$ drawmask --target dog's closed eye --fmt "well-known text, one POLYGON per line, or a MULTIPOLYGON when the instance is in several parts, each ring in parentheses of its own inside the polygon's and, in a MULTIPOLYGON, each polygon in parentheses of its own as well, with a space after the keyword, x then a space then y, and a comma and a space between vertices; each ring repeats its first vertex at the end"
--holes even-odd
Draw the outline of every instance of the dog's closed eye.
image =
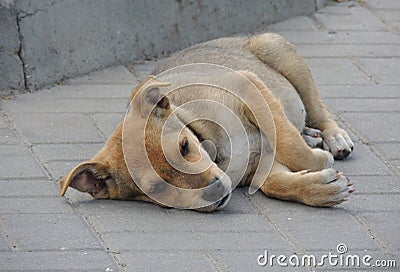
POLYGON ((182 156, 186 156, 189 152, 189 142, 187 138, 185 138, 181 141, 180 146, 180 151, 182 156))

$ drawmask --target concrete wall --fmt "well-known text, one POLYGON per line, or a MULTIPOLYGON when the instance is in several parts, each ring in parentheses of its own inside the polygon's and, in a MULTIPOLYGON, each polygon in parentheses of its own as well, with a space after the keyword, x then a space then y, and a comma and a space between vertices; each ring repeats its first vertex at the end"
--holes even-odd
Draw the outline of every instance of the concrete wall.
POLYGON ((0 0, 0 89, 5 94, 10 89, 20 90, 37 88, 99 69, 116 64, 124 64, 136 60, 160 57, 187 46, 198 42, 235 33, 254 30, 258 25, 283 20, 290 17, 314 12, 317 4, 321 0, 217 0, 163 0, 56 0, 0 0))
POLYGON ((17 19, 17 13, 11 2, 4 1, 4 3, 0 2, 0 94, 2 90, 12 89, 23 90, 25 87, 22 61, 19 54, 20 52, 20 40, 17 19))

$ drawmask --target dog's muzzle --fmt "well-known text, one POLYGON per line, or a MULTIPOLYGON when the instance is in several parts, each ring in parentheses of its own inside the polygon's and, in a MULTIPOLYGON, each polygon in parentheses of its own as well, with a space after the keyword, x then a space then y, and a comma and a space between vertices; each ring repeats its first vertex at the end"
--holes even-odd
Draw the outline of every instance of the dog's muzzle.
POLYGON ((231 196, 232 187, 232 183, 230 179, 225 175, 222 178, 214 177, 211 181, 209 185, 204 190, 202 197, 205 200, 211 203, 210 205, 195 210, 205 212, 210 212, 222 209, 228 203, 231 196))

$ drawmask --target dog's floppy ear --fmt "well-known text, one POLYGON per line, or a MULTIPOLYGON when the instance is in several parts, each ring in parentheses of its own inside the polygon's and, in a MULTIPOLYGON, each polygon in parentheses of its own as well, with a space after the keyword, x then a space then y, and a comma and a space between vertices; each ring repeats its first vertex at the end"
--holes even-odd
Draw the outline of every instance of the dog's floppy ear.
POLYGON ((109 176, 109 174, 107 171, 107 166, 105 163, 97 161, 87 161, 80 164, 74 168, 71 172, 66 175, 58 182, 60 187, 60 195, 63 196, 69 186, 70 186, 82 192, 87 192, 93 194, 97 194, 103 191, 106 193, 107 191, 107 185, 105 181, 109 176))
POLYGON ((169 113, 170 107, 169 99, 161 92, 160 87, 168 87, 172 84, 166 82, 162 82, 154 78, 152 78, 143 88, 142 92, 141 105, 141 111, 142 117, 146 117, 150 114, 153 109, 156 116, 160 117, 164 117, 169 113))

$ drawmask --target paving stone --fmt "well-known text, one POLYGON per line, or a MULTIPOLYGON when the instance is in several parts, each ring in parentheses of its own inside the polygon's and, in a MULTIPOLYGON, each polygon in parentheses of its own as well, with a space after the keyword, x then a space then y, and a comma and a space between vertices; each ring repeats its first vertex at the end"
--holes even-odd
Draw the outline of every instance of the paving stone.
POLYGON ((395 142, 399 140, 400 131, 399 120, 400 116, 400 112, 380 113, 369 113, 363 112, 361 113, 345 113, 341 115, 346 121, 352 129, 356 130, 362 138, 368 141, 375 142, 395 142))
MULTIPOLYGON (((331 11, 330 13, 318 13, 314 15, 320 23, 321 22, 327 29, 332 30, 387 30, 387 27, 375 16, 368 10, 358 6, 353 6, 355 7, 348 8, 349 14, 335 14, 331 11)), ((332 10, 338 9, 336 7, 332 7, 332 10)))
POLYGON ((358 143, 359 144, 355 144, 355 148, 353 152, 349 157, 344 160, 340 161, 335 161, 334 168, 346 175, 390 175, 392 174, 385 164, 370 151, 366 145, 358 143))
POLYGON ((68 203, 60 197, 52 198, 54 197, 26 197, 22 198, 18 197, 9 197, 5 198, 0 198, 0 214, 34 214, 57 213, 73 213, 74 211, 68 203))
POLYGON ((11 251, 11 250, 3 234, 2 234, 3 232, 0 226, 0 253, 3 252, 7 251, 11 251))
POLYGON ((297 45, 296 48, 297 52, 303 57, 337 57, 341 58, 350 56, 355 57, 400 57, 400 45, 379 45, 375 44, 371 45, 355 44, 346 45, 338 44, 333 47, 331 44, 323 45, 308 44, 306 45, 297 45))
MULTIPOLYGON (((104 200, 94 200, 87 194, 80 193, 75 190, 71 189, 67 191, 68 198, 73 202, 75 207, 80 213, 84 213, 90 215, 110 215, 119 213, 123 213, 128 217, 136 218, 135 217, 151 216, 155 217, 162 216, 166 213, 172 218, 175 216, 184 216, 181 214, 188 214, 189 217, 193 212, 194 216, 199 212, 175 209, 163 208, 151 203, 136 201, 126 201, 104 200)), ((229 202, 222 210, 216 213, 223 215, 239 215, 243 214, 248 215, 253 214, 257 214, 257 212, 246 197, 241 192, 249 190, 245 187, 235 189, 229 202)))
POLYGON ((373 146, 377 149, 379 150, 379 151, 386 159, 391 160, 396 159, 400 159, 400 144, 398 143, 377 143, 372 145, 373 146))
POLYGON ((17 137, 10 129, 6 128, 0 128, 0 144, 15 144, 19 143, 19 141, 17 137))
POLYGON ((269 32, 270 31, 289 30, 315 30, 317 29, 315 25, 309 17, 305 16, 300 16, 292 18, 291 18, 282 22, 276 23, 267 27, 269 32))
POLYGON ((77 113, 60 114, 54 113, 16 113, 12 115, 13 121, 26 139, 31 143, 67 143, 98 142, 103 141, 103 138, 91 121, 86 115, 77 113))
POLYGON ((34 101, 42 99, 58 99, 65 98, 69 99, 104 98, 108 99, 113 98, 123 98, 129 101, 129 98, 132 91, 136 86, 131 84, 116 84, 110 85, 90 84, 84 85, 57 85, 48 89, 43 89, 38 92, 28 93, 18 96, 18 100, 25 100, 34 101))
POLYGON ((354 183, 355 192, 350 196, 348 201, 328 209, 311 207, 300 203, 279 200, 267 197, 260 191, 251 196, 251 200, 258 209, 260 213, 283 213, 287 212, 294 213, 325 214, 334 218, 335 213, 342 214, 347 210, 353 212, 358 212, 364 210, 373 211, 375 207, 378 211, 397 210, 400 202, 399 187, 400 179, 395 176, 350 176, 350 181, 354 183), (388 207, 384 207, 386 203, 388 207))
POLYGON ((9 214, 7 215, 0 215, 2 219, 10 237, 17 245, 17 250, 61 250, 84 249, 101 249, 102 247, 97 239, 86 223, 76 214, 9 214))
POLYGON ((83 250, 81 251, 67 251, 57 252, 41 251, 27 252, 8 252, 0 253, 0 261, 3 271, 34 271, 55 271, 110 271, 108 272, 119 271, 111 256, 105 252, 97 250, 83 250))
MULTIPOLYGON (((89 204, 92 200, 94 203, 98 203, 97 201, 103 202, 102 201, 104 200, 99 200, 95 199, 87 193, 83 193, 77 190, 70 187, 69 187, 64 197, 67 201, 73 205, 76 210, 76 206, 80 206, 82 204, 83 206, 89 202, 89 204)), ((90 215, 89 208, 85 213, 86 215, 90 215)), ((57 189, 58 193, 60 191, 59 186, 57 189)), ((97 205, 93 205, 94 208, 97 205)), ((84 214, 81 211, 80 214, 84 214)), ((71 170, 70 168, 68 171, 71 170)), ((64 172, 67 173, 69 172, 64 172)))
POLYGON ((119 123, 119 122, 123 120, 125 116, 125 112, 123 113, 103 113, 95 114, 91 115, 91 116, 94 121, 96 125, 105 136, 108 137, 112 134, 119 123))
POLYGON ((0 128, 7 128, 8 127, 7 124, 4 119, 0 116, 0 128))
MULTIPOLYGON (((393 176, 348 176, 353 184, 354 184, 355 194, 363 193, 374 194, 378 194, 393 193, 400 194, 400 181, 399 177, 393 176)), ((349 201, 353 200, 350 197, 349 201)))
POLYGON ((327 2, 323 8, 316 12, 323 14, 345 15, 351 15, 351 9, 356 6, 359 7, 356 2, 352 1, 343 1, 336 4, 332 5, 332 2, 327 2))
MULTIPOLYGON (((271 250, 268 248, 264 248, 266 249, 254 252, 224 252, 212 253, 210 254, 212 259, 215 259, 216 265, 222 271, 240 272, 241 271, 271 271, 275 272, 282 271, 310 271, 305 267, 292 267, 288 266, 284 267, 278 265, 276 257, 272 263, 268 262, 265 266, 260 266, 257 261, 258 256, 265 254, 265 250, 269 251, 268 252, 268 256, 274 255, 278 256, 280 255, 284 255, 288 257, 295 253, 289 251, 271 250)), ((261 261, 265 261, 262 258, 261 261)), ((288 260, 285 261, 288 262, 288 260)))
POLYGON ((33 147, 33 152, 39 157, 41 161, 46 162, 57 160, 73 161, 88 160, 94 156, 102 147, 105 144, 101 143, 97 143, 91 144, 92 143, 82 144, 77 144, 72 143, 68 144, 43 144, 37 145, 33 147))
POLYGON ((72 112, 79 113, 102 112, 125 112, 127 104, 127 99, 123 98, 93 99, 94 98, 76 99, 68 99, 64 98, 62 99, 52 99, 24 100, 11 100, 6 103, 3 103, 3 109, 9 112, 16 113, 64 113, 62 112, 68 113, 72 112))
POLYGON ((390 246, 392 250, 400 250, 400 235, 395 235, 399 233, 398 232, 400 224, 400 212, 395 212, 391 213, 364 213, 360 215, 361 219, 366 223, 368 227, 373 233, 377 235, 379 239, 383 239, 385 243, 390 246), (383 221, 386 224, 382 224, 383 221))
POLYGON ((269 229, 262 233, 256 232, 226 232, 222 230, 218 232, 171 232, 167 234, 161 231, 156 233, 154 232, 129 232, 107 233, 101 236, 102 240, 107 244, 110 250, 119 252, 132 250, 137 251, 156 251, 154 250, 183 251, 199 250, 204 251, 211 250, 216 251, 225 249, 234 250, 262 250, 266 248, 287 250, 288 246, 273 230, 269 229))
POLYGON ((391 160, 387 162, 394 168, 396 172, 395 174, 399 176, 400 174, 400 160, 391 160))
POLYGON ((381 18, 382 18, 384 22, 389 21, 396 21, 400 20, 399 13, 400 15, 400 10, 375 10, 374 12, 381 18))
POLYGON ((0 145, 0 168, 1 178, 5 179, 10 178, 33 177, 46 177, 45 173, 39 164, 35 159, 31 153, 26 147, 19 145, 0 145))
POLYGON ((73 204, 75 209, 80 213, 90 217, 90 215, 97 216, 105 216, 110 215, 126 217, 138 218, 150 216, 155 217, 161 216, 166 213, 168 209, 159 206, 151 203, 136 201, 129 201, 107 200, 93 199, 90 195, 81 193, 73 189, 69 189, 67 192, 67 196, 73 204))
POLYGON ((359 86, 353 85, 322 85, 318 86, 319 92, 322 98, 369 98, 373 99, 380 98, 400 98, 399 86, 393 85, 363 85, 359 86))
POLYGON ((365 2, 369 5, 368 6, 374 9, 400 9, 400 2, 396 1, 380 0, 368 0, 365 2))
POLYGON ((96 72, 74 79, 67 80, 65 84, 138 84, 138 79, 130 72, 129 72, 127 68, 122 65, 112 67, 96 72))
POLYGON ((218 232, 222 230, 225 232, 256 232, 273 231, 268 221, 260 215, 250 214, 222 214, 218 212, 209 214, 187 211, 183 211, 171 214, 161 213, 156 216, 152 214, 147 217, 145 213, 134 217, 131 216, 127 217, 125 213, 95 215, 87 217, 89 222, 93 225, 97 232, 101 233, 112 232, 160 232, 161 230, 166 233, 173 232, 218 232))
POLYGON ((333 45, 337 44, 360 45, 370 45, 372 44, 377 45, 381 45, 383 40, 385 45, 392 44, 400 44, 400 37, 390 32, 374 31, 362 32, 364 31, 330 31, 326 30, 308 31, 302 31, 300 36, 298 30, 277 30, 277 32, 288 40, 296 45, 296 49, 300 44, 318 44, 333 45), (372 36, 375 39, 371 39, 372 36))
POLYGON ((156 252, 136 253, 125 252, 127 253, 118 254, 117 257, 120 263, 123 264, 124 271, 138 272, 157 271, 174 271, 178 272, 183 271, 198 271, 200 272, 215 271, 212 265, 204 254, 185 252, 156 252))
POLYGON ((357 62, 361 64, 367 72, 371 75, 379 82, 383 82, 386 84, 400 84, 400 80, 399 76, 400 70, 399 64, 400 62, 400 58, 386 58, 382 59, 376 58, 371 59, 358 59, 357 62))
POLYGON ((339 113, 348 112, 387 112, 400 111, 399 103, 399 99, 397 98, 374 99, 368 98, 344 98, 346 99, 340 98, 342 99, 325 99, 324 102, 328 107, 331 112, 339 113))
POLYGON ((350 60, 346 59, 331 59, 325 58, 321 59, 313 58, 306 58, 305 61, 310 67, 313 76, 317 85, 324 84, 370 84, 372 83, 365 74, 360 71, 350 60))
POLYGON ((359 212, 379 212, 396 211, 400 210, 400 194, 370 194, 366 195, 364 194, 360 195, 352 195, 350 200, 341 204, 341 208, 348 210, 359 212))
POLYGON ((304 204, 275 199, 268 197, 263 193, 260 190, 252 195, 250 195, 250 199, 253 204, 261 214, 275 213, 290 212, 318 212, 331 214, 338 211, 337 210, 341 211, 341 208, 324 209, 316 208, 304 205, 304 204))
POLYGON ((158 65, 164 61, 164 59, 159 59, 161 60, 156 60, 146 61, 139 63, 135 63, 128 65, 126 65, 126 68, 132 73, 141 81, 148 77, 150 74, 151 76, 151 71, 158 65))
POLYGON ((400 20, 396 21, 387 21, 386 23, 394 33, 399 33, 400 31, 400 20))
POLYGON ((356 249, 378 249, 379 245, 375 242, 363 228, 363 226, 351 215, 344 213, 333 212, 332 214, 324 213, 316 213, 311 210, 307 212, 295 212, 272 213, 267 216, 272 220, 288 239, 294 242, 297 247, 304 250, 327 250, 334 249, 340 243, 345 242, 350 247, 356 249), (344 229, 351 229, 351 232, 344 229))
POLYGON ((83 161, 85 160, 78 160, 76 161, 52 161, 45 163, 45 165, 48 170, 53 178, 57 180, 62 177, 70 171, 77 165, 83 161))
POLYGON ((56 191, 56 185, 53 181, 47 180, 36 180, 29 179, 25 180, 0 180, 0 197, 18 197, 41 196, 50 196, 54 197, 58 195, 58 191, 56 191))

